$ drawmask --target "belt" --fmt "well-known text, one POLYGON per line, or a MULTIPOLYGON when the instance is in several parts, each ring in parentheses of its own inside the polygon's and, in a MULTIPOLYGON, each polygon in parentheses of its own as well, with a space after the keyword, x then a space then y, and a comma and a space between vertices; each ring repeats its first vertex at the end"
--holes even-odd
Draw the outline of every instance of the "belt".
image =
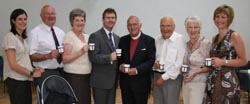
POLYGON ((166 72, 153 71, 154 73, 163 74, 166 72))
POLYGON ((54 71, 59 70, 63 70, 63 68, 54 68, 56 69, 45 68, 46 72, 47 70, 50 71, 54 71))

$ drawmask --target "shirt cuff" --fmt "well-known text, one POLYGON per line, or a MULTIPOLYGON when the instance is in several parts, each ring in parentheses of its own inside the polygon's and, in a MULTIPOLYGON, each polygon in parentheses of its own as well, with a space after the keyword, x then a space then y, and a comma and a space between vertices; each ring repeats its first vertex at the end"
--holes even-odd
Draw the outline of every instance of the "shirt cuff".
POLYGON ((137 76, 138 72, 137 69, 135 67, 136 74, 137 76))
POLYGON ((170 77, 169 76, 165 71, 164 75, 163 73, 161 77, 164 79, 162 80, 168 80, 170 77))

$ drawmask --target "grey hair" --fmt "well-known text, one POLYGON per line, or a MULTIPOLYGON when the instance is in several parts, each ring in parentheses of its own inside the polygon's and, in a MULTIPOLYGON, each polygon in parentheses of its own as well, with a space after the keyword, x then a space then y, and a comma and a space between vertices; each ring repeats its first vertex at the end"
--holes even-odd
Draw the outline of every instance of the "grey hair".
POLYGON ((134 18, 139 22, 137 23, 141 24, 141 22, 139 18, 136 16, 132 15, 128 17, 127 22, 132 18, 134 18))
POLYGON ((165 16, 161 18, 160 23, 161 25, 161 22, 165 19, 167 19, 172 20, 170 21, 174 23, 170 25, 173 25, 175 28, 175 20, 173 16, 165 16))
POLYGON ((86 12, 83 10, 79 8, 75 8, 77 9, 73 9, 70 13, 69 18, 71 26, 73 26, 73 21, 75 17, 80 16, 84 18, 84 21, 86 21, 86 12))
POLYGON ((197 23, 201 29, 202 26, 201 19, 197 16, 190 16, 186 18, 185 21, 185 27, 187 27, 187 25, 189 22, 193 23, 197 23))

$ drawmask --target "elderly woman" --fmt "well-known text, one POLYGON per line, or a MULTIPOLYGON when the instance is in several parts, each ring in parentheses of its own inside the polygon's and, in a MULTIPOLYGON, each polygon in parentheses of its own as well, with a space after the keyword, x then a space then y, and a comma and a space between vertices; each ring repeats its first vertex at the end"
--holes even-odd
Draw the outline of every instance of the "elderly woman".
POLYGON ((212 59, 212 65, 213 65, 212 69, 209 74, 208 78, 205 101, 206 104, 240 104, 240 100, 239 91, 240 90, 239 81, 235 71, 235 67, 237 67, 242 66, 246 64, 246 55, 244 43, 239 33, 235 32, 235 31, 230 29, 229 27, 232 22, 234 17, 234 13, 233 8, 227 5, 220 5, 214 12, 213 19, 216 26, 219 32, 218 34, 213 37, 212 45, 212 49, 210 51, 210 55, 212 59))
POLYGON ((27 43, 25 39, 27 38, 26 32, 27 24, 27 19, 28 17, 26 12, 22 9, 16 9, 11 13, 10 20, 11 28, 9 33, 7 33, 3 40, 2 45, 4 52, 3 51, 4 61, 4 79, 7 86, 11 104, 32 104, 32 103, 31 82, 33 77, 40 77, 43 70, 39 68, 33 70, 31 64, 31 63, 28 52, 27 43))
POLYGON ((88 41, 89 35, 85 34, 83 30, 85 26, 86 18, 86 12, 80 9, 75 9, 70 12, 70 16, 69 17, 72 28, 72 30, 68 32, 64 38, 63 44, 64 46, 63 60, 64 66, 64 70, 66 73, 66 78, 71 85, 79 101, 77 102, 80 104, 89 104, 91 103, 91 99, 89 81, 91 69, 91 64, 88 57, 88 50, 89 46, 87 45, 88 41))
POLYGON ((183 85, 183 98, 184 104, 201 104, 202 102, 203 97, 205 89, 206 82, 209 69, 203 65, 206 57, 207 59, 209 56, 209 51, 211 46, 211 42, 200 35, 201 25, 201 21, 199 17, 195 16, 190 16, 192 17, 187 17, 185 21, 186 30, 190 39, 187 43, 186 53, 185 55, 183 64, 188 65, 190 70, 189 71, 188 75, 186 75, 184 76, 183 85))

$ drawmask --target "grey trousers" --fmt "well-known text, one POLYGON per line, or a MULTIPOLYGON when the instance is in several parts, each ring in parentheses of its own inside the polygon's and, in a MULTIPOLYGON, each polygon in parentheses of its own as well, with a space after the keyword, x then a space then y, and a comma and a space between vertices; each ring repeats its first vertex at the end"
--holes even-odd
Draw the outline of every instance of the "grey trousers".
POLYGON ((115 104, 116 92, 116 87, 114 87, 110 89, 103 89, 92 87, 93 91, 94 103, 97 104, 115 104))
POLYGON ((154 72, 153 79, 153 92, 154 104, 179 104, 179 96, 182 83, 182 77, 180 74, 175 80, 169 79, 165 81, 164 81, 163 85, 159 87, 155 85, 156 81, 159 77, 161 77, 162 74, 154 72))

